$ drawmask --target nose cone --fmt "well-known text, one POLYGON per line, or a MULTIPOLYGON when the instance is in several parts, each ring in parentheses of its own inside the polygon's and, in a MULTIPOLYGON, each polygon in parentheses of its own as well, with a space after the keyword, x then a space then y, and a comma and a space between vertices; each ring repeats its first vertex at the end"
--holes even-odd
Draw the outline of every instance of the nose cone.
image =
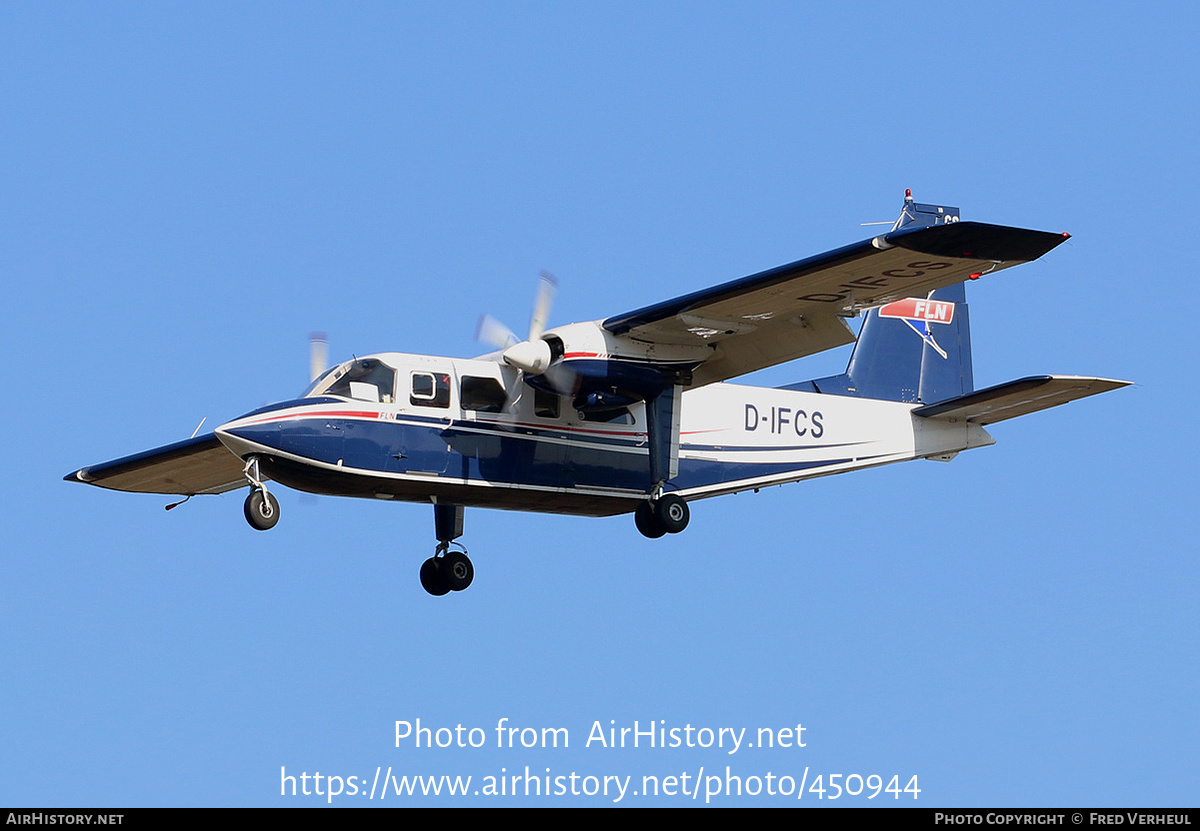
POLYGON ((244 457, 253 453, 262 453, 280 449, 280 441, 283 426, 282 412, 294 406, 293 401, 257 409, 217 427, 214 431, 219 440, 232 452, 240 457, 244 457))
POLYGON ((264 440, 268 438, 265 430, 256 429, 244 419, 236 419, 217 427, 214 431, 218 439, 232 452, 237 456, 242 457, 269 449, 264 440))
POLYGON ((304 461, 315 459, 323 460, 328 457, 335 462, 339 457, 342 430, 326 426, 329 419, 311 399, 299 399, 263 407, 217 427, 214 431, 220 441, 232 452, 242 458, 254 454, 304 461))

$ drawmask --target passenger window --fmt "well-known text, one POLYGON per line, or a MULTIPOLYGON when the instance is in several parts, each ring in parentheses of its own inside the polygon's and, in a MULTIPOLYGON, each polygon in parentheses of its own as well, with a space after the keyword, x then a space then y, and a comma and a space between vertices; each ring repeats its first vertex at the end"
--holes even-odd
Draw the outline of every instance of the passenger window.
POLYGON ((535 415, 542 418, 557 419, 560 413, 560 399, 558 395, 535 388, 534 391, 534 411, 535 415))
POLYGON ((460 388, 460 402, 463 409, 483 412, 498 413, 502 411, 507 400, 507 393, 502 384, 494 378, 464 376, 461 381, 460 388))
POLYGON ((413 372, 411 376, 411 386, 410 401, 411 405, 445 408, 449 407, 450 392, 449 375, 443 373, 413 372))
POLYGON ((615 424, 631 425, 635 423, 635 419, 627 408, 622 408, 614 410, 590 411, 578 411, 582 421, 615 424))

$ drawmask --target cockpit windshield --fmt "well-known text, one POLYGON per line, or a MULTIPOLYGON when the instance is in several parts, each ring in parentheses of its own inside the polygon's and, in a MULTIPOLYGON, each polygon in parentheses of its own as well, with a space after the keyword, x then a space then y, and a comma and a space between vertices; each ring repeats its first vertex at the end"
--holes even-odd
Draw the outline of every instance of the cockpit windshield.
POLYGON ((317 389, 323 389, 330 381, 334 374, 342 371, 345 367, 338 365, 327 370, 313 381, 309 385, 300 396, 301 398, 315 396, 317 389))
POLYGON ((344 363, 327 371, 308 387, 302 397, 312 397, 320 395, 330 395, 380 403, 392 403, 394 399, 395 371, 378 359, 364 358, 344 363))

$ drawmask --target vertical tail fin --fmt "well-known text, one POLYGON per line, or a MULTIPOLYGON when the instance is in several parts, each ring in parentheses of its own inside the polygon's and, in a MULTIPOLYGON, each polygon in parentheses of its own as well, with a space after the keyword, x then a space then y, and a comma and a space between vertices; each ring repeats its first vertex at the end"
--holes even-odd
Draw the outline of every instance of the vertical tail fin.
MULTIPOLYGON (((930 293, 927 297, 899 300, 867 313, 846 372, 840 375, 789 385, 788 389, 897 401, 930 404, 968 393, 974 390, 968 312, 964 284, 960 283, 930 293)), ((959 208, 915 203, 907 191, 904 207, 894 229, 935 225, 959 221, 959 208)))

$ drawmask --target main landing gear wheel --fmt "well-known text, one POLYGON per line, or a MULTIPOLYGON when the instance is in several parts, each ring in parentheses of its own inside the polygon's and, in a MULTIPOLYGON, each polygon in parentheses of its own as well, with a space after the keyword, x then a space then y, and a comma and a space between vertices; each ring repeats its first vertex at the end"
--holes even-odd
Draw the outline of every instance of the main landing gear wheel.
POLYGON ((280 514, 279 504, 275 497, 268 492, 258 489, 251 491, 244 503, 244 513, 249 524, 257 530, 263 531, 271 529, 277 524, 280 514))
POLYGON ((432 596, 441 596, 453 591, 463 591, 471 585, 474 575, 474 567, 461 544, 454 541, 463 534, 463 506, 434 500, 435 531, 438 542, 434 555, 423 563, 420 570, 420 579, 423 587, 432 596), (450 550, 451 546, 456 546, 459 550, 450 550))
POLYGON ((462 591, 469 587, 473 580, 473 565, 465 552, 449 551, 442 557, 440 569, 444 580, 452 591, 462 591))
POLYGON ((441 568, 441 559, 432 556, 424 562, 420 569, 420 580, 423 588, 430 594, 434 596, 441 596, 446 594, 451 590, 443 575, 441 568))
POLYGON ((648 538, 658 538, 668 533, 679 533, 687 527, 690 517, 690 512, 685 501, 674 494, 666 494, 657 500, 641 503, 635 511, 635 523, 639 531, 648 538))
POLYGON ((658 521, 650 501, 639 504, 635 512, 635 524, 638 530, 647 538, 656 539, 662 537, 667 533, 666 528, 658 521))
POLYGON ((474 573, 473 564, 465 552, 448 551, 442 556, 435 556, 428 559, 421 565, 420 578, 422 586, 432 596, 442 596, 452 591, 463 591, 472 584, 474 573))
POLYGON ((690 512, 686 503, 682 498, 673 494, 665 494, 654 505, 654 511, 658 520, 668 533, 679 533, 687 527, 690 517, 690 512))

